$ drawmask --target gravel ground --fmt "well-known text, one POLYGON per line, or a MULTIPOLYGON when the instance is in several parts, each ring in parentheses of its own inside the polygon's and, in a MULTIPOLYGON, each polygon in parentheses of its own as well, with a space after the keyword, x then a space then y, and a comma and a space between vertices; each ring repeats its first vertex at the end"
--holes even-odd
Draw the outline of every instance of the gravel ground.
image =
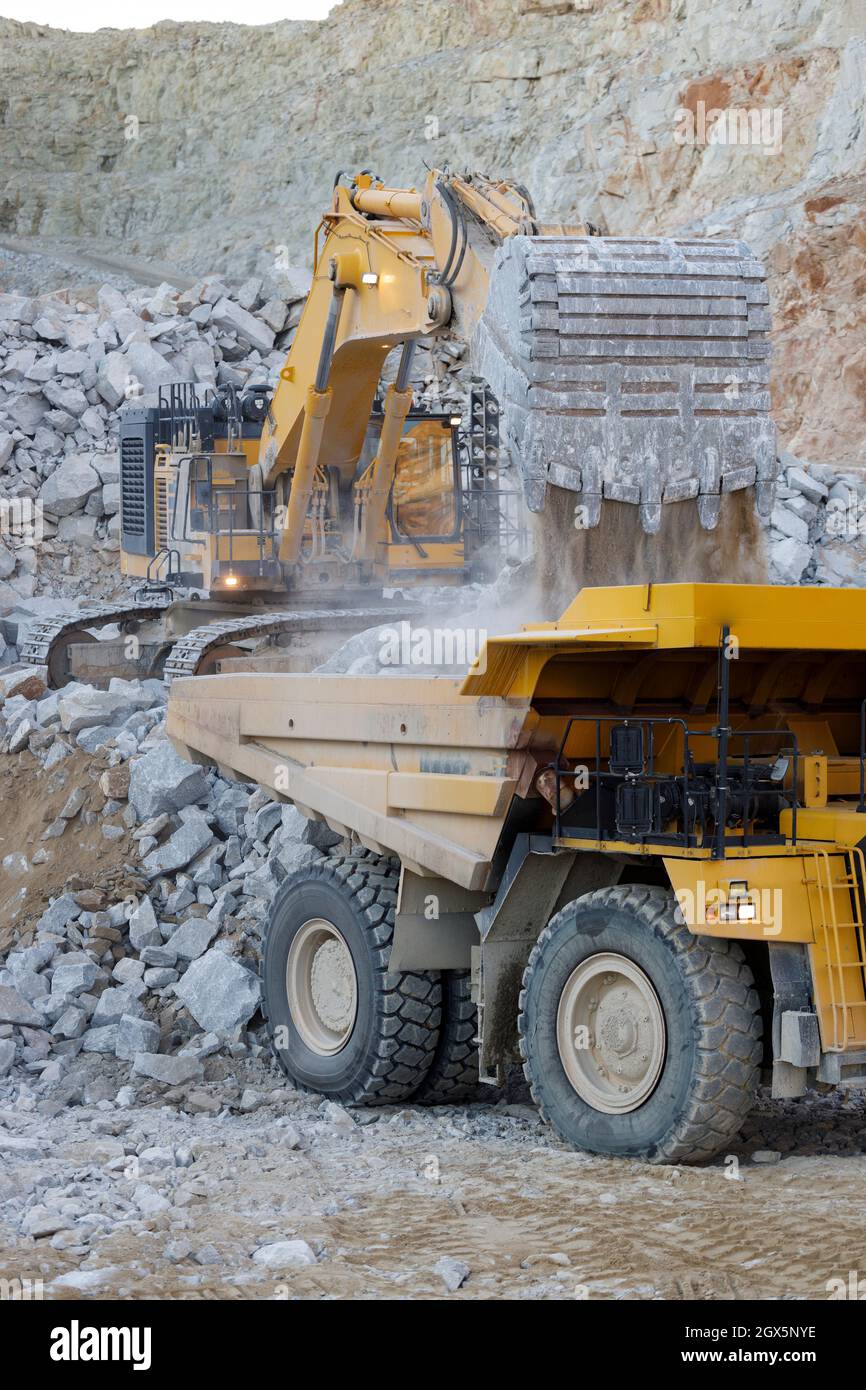
POLYGON ((287 1087, 265 1056, 210 1060, 203 1084, 170 1090, 149 1082, 130 1088, 127 1069, 103 1058, 83 1058, 59 1085, 44 1087, 17 1072, 0 1085, 0 1273, 5 1279, 42 1279, 45 1298, 237 1298, 794 1299, 827 1297, 827 1281, 862 1265, 866 1097, 861 1092, 780 1103, 763 1098, 732 1153, 703 1168, 648 1166, 572 1152, 557 1142, 528 1104, 504 1102, 432 1109, 401 1107, 353 1111, 287 1087))

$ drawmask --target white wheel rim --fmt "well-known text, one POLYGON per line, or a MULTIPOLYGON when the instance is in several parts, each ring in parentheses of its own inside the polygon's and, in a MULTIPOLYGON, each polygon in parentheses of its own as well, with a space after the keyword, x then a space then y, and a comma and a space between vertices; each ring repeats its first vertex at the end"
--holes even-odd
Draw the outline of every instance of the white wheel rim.
POLYGON ((656 992, 647 974, 630 959, 617 953, 601 953, 585 959, 570 975, 560 996, 556 1025, 558 1053, 568 1080, 581 1098, 596 1110, 610 1114, 624 1114, 642 1106, 655 1088, 664 1065, 666 1037, 664 1015, 656 992))
POLYGON ((353 1031, 357 1015, 358 990, 357 977, 350 950, 340 931, 326 919, 314 918, 303 924, 292 941, 286 965, 286 985, 289 1010, 294 1024, 305 1045, 320 1056, 332 1056, 344 1047, 353 1031))

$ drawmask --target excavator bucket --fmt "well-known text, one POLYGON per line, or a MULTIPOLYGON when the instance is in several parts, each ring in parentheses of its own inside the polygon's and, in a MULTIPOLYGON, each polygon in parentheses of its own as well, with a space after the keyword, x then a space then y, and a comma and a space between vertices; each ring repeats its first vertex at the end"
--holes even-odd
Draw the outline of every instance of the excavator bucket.
POLYGON ((713 530, 719 519, 724 494, 752 488, 761 515, 771 510, 777 462, 774 426, 769 413, 769 298, 762 267, 744 243, 732 240, 592 237, 512 236, 503 243, 492 271, 488 301, 472 338, 473 366, 500 399, 507 448, 519 463, 528 510, 543 513, 552 487, 574 494, 574 525, 579 529, 598 527, 604 500, 636 505, 644 532, 659 531, 664 504, 694 501, 702 529, 713 530))

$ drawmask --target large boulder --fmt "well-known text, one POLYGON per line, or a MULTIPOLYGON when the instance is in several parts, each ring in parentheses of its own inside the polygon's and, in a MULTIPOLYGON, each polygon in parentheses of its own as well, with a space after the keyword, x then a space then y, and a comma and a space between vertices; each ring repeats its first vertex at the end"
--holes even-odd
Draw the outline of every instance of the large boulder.
POLYGON ((135 383, 139 384, 145 393, 155 393, 160 386, 178 381, 179 377, 177 371, 152 347, 146 343, 132 342, 124 355, 129 374, 135 383))
POLYGON ((125 695, 83 686, 59 698, 58 707, 62 730, 74 734, 83 730, 112 724, 130 712, 129 702, 125 695))
POLYGON ((215 326, 236 334, 242 341, 264 353, 270 352, 274 346, 275 336, 274 330, 229 298, 223 297, 215 304, 212 315, 212 322, 215 326))
POLYGON ((83 509, 89 496, 102 486, 99 475, 91 465, 89 454, 73 454, 66 457, 41 487, 40 498, 47 512, 58 517, 70 515, 83 509))
POLYGON ((195 1020, 204 1030, 222 1034, 234 1033, 248 1021, 259 1006, 260 998, 260 985, 258 979, 238 961, 217 948, 212 948, 191 964, 175 989, 175 993, 195 1020))
POLYGON ((108 352, 101 362, 97 372, 95 389, 111 410, 118 408, 125 400, 130 382, 130 370, 124 354, 117 352, 108 352))
POLYGON ((131 769, 128 798, 141 822, 165 812, 172 813, 206 798, 209 791, 207 778, 202 768, 181 758, 168 741, 162 741, 142 758, 134 762, 131 769))

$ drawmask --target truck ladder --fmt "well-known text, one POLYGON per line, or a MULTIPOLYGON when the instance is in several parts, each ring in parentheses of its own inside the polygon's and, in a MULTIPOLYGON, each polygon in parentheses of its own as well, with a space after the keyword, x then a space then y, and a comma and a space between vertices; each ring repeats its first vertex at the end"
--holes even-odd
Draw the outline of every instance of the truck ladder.
POLYGON ((823 1051, 844 1052, 853 1047, 866 1047, 866 945, 861 894, 866 883, 866 864, 861 848, 835 850, 816 849, 812 853, 815 870, 814 879, 807 875, 816 941, 810 948, 816 1005, 819 1019, 823 1051), (845 893, 844 907, 838 902, 837 894, 845 893))

